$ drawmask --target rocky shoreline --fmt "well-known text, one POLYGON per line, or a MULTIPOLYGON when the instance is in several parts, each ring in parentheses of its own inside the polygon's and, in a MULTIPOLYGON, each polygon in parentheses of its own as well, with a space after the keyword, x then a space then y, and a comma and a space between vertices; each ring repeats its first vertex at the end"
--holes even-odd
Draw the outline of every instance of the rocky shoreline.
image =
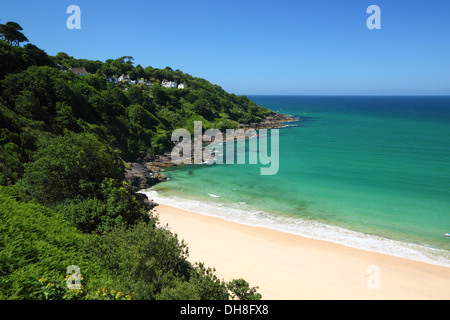
POLYGON ((273 115, 267 117, 260 123, 242 124, 243 129, 256 129, 254 130, 263 129, 270 129, 281 128, 285 126, 285 122, 301 121, 301 119, 294 117, 290 115, 282 114, 278 113, 274 113, 273 115))
MULTIPOLYGON (((172 162, 170 152, 166 152, 164 155, 146 156, 138 162, 131 162, 127 163, 128 167, 125 171, 125 180, 129 181, 132 186, 140 190, 149 188, 160 182, 167 180, 167 178, 163 173, 165 167, 178 166, 172 162)), ((253 123, 246 125, 242 125, 244 130, 253 129, 257 130, 262 129, 267 129, 282 128, 286 126, 285 122, 300 121, 302 120, 289 115, 274 113, 260 123, 253 123)))

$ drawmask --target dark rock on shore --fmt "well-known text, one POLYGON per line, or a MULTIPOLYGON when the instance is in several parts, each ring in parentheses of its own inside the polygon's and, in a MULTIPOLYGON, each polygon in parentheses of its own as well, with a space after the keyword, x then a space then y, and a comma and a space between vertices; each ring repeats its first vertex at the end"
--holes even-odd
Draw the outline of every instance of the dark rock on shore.
POLYGON ((162 167, 166 167, 177 166, 172 161, 170 152, 162 155, 156 155, 152 160, 147 163, 147 166, 151 168, 155 171, 159 171, 161 166, 162 167))
POLYGON ((158 206, 158 203, 155 202, 147 197, 148 196, 142 193, 135 193, 134 195, 139 202, 144 205, 147 210, 147 211, 151 211, 154 207, 158 206))
POLYGON ((300 120, 289 115, 277 113, 275 113, 270 116, 266 117, 263 121, 259 123, 243 124, 243 128, 248 129, 268 129, 281 128, 285 126, 285 122, 296 121, 300 120))
POLYGON ((153 169, 146 164, 138 163, 128 163, 129 169, 127 168, 125 171, 125 179, 129 181, 133 187, 140 189, 144 189, 149 188, 154 185, 158 183, 167 179, 168 178, 161 174, 157 168, 153 169))

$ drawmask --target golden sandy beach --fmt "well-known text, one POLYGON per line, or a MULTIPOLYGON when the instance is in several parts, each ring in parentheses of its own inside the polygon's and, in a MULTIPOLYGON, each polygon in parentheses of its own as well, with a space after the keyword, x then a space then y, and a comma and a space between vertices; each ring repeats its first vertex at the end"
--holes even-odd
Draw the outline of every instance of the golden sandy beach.
POLYGON ((157 206, 155 211, 159 216, 162 225, 168 224, 170 230, 187 243, 191 262, 204 262, 207 267, 214 267, 219 278, 227 281, 236 278, 243 278, 249 282, 251 286, 258 286, 264 300, 287 300, 324 299, 328 300, 367 299, 407 300, 450 299, 450 268, 433 265, 377 253, 360 250, 325 241, 316 240, 265 228, 247 226, 179 209, 162 204, 157 206))

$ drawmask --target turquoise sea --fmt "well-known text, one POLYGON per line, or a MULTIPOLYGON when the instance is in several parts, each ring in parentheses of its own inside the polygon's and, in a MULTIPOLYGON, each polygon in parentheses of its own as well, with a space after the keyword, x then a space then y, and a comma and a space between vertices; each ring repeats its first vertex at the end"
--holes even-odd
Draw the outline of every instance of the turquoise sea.
POLYGON ((189 165, 165 170, 169 180, 145 191, 151 198, 158 202, 251 225, 264 226, 309 237, 331 241, 355 247, 442 265, 450 266, 450 238, 444 235, 450 231, 450 97, 446 96, 387 96, 248 96, 257 104, 279 112, 300 117, 301 121, 289 123, 290 127, 279 129, 279 172, 274 176, 260 176, 261 164, 237 164, 189 165))

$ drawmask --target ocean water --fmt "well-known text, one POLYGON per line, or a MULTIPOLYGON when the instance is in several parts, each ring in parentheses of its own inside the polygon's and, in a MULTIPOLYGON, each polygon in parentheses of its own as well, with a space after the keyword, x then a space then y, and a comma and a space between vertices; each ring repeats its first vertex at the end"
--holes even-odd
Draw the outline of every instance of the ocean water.
POLYGON ((145 191, 149 197, 158 202, 250 225, 263 226, 305 236, 339 243, 353 247, 380 252, 441 265, 450 266, 450 238, 444 235, 450 231, 450 97, 426 97, 422 96, 400 97, 354 96, 248 96, 257 104, 282 113, 298 116, 301 120, 279 130, 279 170, 276 175, 264 176, 260 174, 261 164, 237 164, 189 165, 165 170, 169 180, 145 191))

